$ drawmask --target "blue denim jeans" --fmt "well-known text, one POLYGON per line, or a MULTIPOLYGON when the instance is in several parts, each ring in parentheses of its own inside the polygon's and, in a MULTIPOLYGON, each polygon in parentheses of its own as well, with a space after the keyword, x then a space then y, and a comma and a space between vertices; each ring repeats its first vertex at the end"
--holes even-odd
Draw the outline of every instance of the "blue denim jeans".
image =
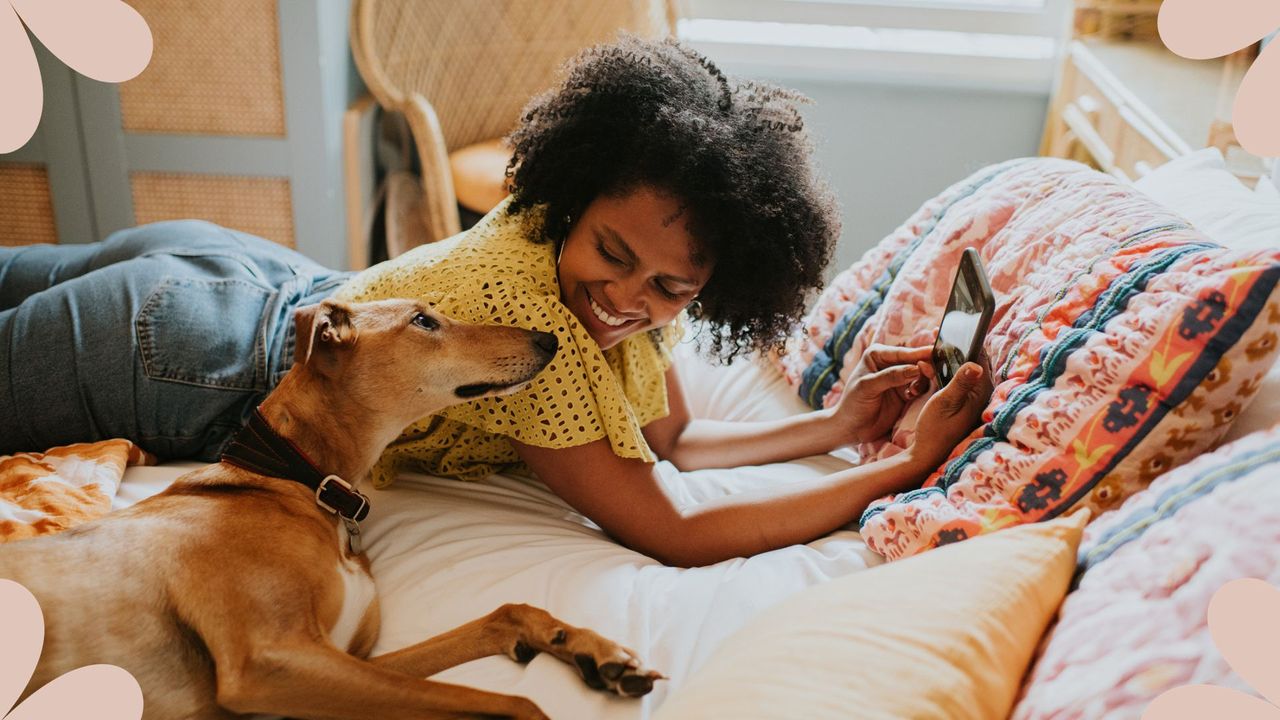
POLYGON ((189 458, 215 462, 226 442, 293 363, 293 309, 324 299, 353 274, 324 268, 300 254, 278 244, 202 221, 171 221, 122 230, 101 243, 0 247, 0 454, 43 450, 57 445, 123 437, 164 459, 189 458))

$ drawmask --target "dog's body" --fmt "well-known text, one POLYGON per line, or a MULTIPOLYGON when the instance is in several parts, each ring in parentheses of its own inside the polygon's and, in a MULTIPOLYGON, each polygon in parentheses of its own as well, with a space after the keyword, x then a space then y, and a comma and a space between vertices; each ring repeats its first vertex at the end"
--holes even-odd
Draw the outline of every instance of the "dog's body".
POLYGON ((131 671, 144 690, 147 718, 232 717, 231 713, 208 706, 218 695, 214 634, 244 635, 246 641, 271 633, 271 621, 257 612, 267 600, 283 618, 300 618, 339 648, 365 658, 377 636, 378 610, 366 557, 350 555, 343 525, 316 506, 314 495, 299 483, 266 479, 231 466, 209 466, 186 474, 164 493, 100 521, 57 535, 0 546, 0 576, 20 581, 41 601, 46 623, 45 649, 29 689, 33 691, 66 672, 88 664, 111 663, 131 671))
MULTIPOLYGON (((346 523, 317 503, 317 494, 300 482, 258 474, 223 461, 185 474, 165 491, 128 509, 58 535, 0 545, 0 576, 25 584, 42 604, 46 626, 44 653, 26 693, 79 666, 107 662, 129 670, 143 687, 146 718, 223 718, 251 712, 303 718, 427 718, 487 715, 538 718, 544 715, 529 700, 421 679, 447 668, 489 654, 506 654, 522 662, 543 651, 575 665, 589 685, 629 695, 645 694, 659 674, 642 670, 633 653, 591 632, 560 623, 542 610, 512 604, 432 640, 367 661, 379 628, 378 604, 366 557, 353 551, 346 523)), ((345 307, 326 302, 308 318, 299 311, 299 351, 294 368, 260 407, 266 422, 326 472, 351 480, 364 477, 384 447, 409 423, 461 399, 509 392, 530 381, 555 353, 553 336, 508 328, 468 326, 446 320, 407 300, 345 307)))

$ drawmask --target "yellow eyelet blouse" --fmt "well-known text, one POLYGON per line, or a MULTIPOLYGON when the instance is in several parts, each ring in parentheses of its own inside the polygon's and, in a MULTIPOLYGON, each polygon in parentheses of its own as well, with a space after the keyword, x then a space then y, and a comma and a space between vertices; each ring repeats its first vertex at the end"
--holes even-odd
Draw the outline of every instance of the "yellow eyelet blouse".
POLYGON ((469 230, 446 240, 420 247, 357 274, 333 295, 338 301, 357 302, 399 297, 416 297, 449 317, 468 322, 514 326, 555 333, 560 343, 555 358, 530 385, 515 394, 459 404, 410 425, 386 450, 371 474, 375 487, 389 486, 402 470, 472 480, 503 471, 529 474, 508 438, 539 447, 567 448, 607 437, 617 456, 656 461, 642 434, 642 426, 669 413, 664 373, 671 363, 671 349, 683 334, 683 316, 661 330, 662 341, 655 343, 648 333, 637 333, 603 352, 561 300, 552 243, 535 243, 530 236, 531 212, 507 213, 508 198, 469 230))

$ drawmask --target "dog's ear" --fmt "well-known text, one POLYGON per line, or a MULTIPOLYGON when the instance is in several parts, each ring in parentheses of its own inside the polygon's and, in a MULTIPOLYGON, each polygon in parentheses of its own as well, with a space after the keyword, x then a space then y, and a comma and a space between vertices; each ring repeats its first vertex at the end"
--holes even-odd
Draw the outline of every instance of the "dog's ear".
POLYGON ((349 308, 333 301, 326 300, 320 303, 299 308, 295 311, 295 364, 307 364, 318 344, 328 347, 348 345, 354 342, 357 336, 357 332, 351 320, 351 313, 349 308))
POLYGON ((295 328, 295 347, 294 364, 299 365, 305 365, 311 354, 313 338, 313 328, 321 306, 316 304, 301 307, 295 310, 294 316, 295 328))

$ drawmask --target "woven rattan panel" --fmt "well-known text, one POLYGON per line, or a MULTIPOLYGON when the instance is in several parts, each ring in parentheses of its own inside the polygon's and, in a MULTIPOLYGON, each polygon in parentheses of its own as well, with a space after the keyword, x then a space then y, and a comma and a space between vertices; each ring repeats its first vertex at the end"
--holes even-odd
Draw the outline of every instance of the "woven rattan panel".
POLYGON ((289 181, 284 178, 273 178, 139 172, 130 174, 136 224, 142 224, 171 219, 198 218, 263 237, 290 247, 295 247, 293 216, 289 181))
POLYGON ((372 89, 401 98, 414 90, 433 103, 449 150, 504 135, 513 128, 525 103, 554 82, 559 65, 583 48, 615 38, 620 27, 648 37, 667 34, 666 4, 660 0, 438 0, 381 0, 373 7, 369 51, 380 67, 388 87, 372 89))
POLYGON ((129 0, 149 23, 155 41, 151 64, 138 77, 119 86, 124 129, 128 132, 281 137, 286 135, 276 0, 129 0))
POLYGON ((0 245, 9 246, 37 243, 54 243, 58 241, 46 168, 39 164, 0 164, 0 245))

